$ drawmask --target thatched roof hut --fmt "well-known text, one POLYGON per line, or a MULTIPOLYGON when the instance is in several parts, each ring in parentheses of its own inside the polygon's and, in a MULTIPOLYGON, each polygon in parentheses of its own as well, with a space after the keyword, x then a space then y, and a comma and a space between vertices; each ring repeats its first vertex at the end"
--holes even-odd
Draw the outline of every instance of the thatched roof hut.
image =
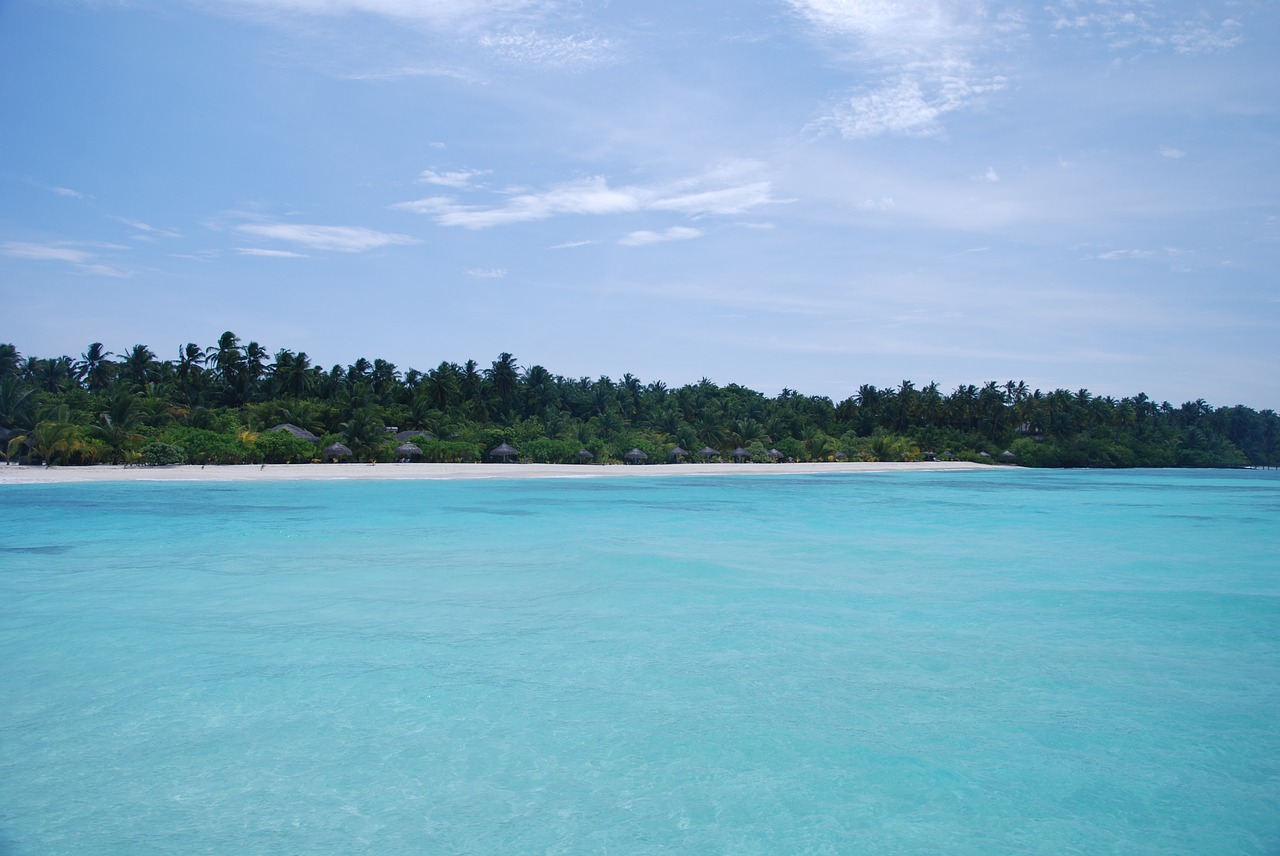
POLYGON ((397 441, 404 442, 412 440, 416 438, 421 437, 427 440, 432 440, 437 439, 429 431, 423 430, 407 430, 397 432, 395 436, 397 441))
POLYGON ((750 453, 743 447, 736 447, 731 453, 731 457, 740 462, 750 457, 750 453))
POLYGON ((767 453, 770 458, 776 462, 781 461, 785 456, 784 454, 775 448, 770 448, 767 453))
POLYGON ((719 457, 719 451, 706 445, 699 453, 706 461, 710 461, 713 457, 719 457))
POLYGON ((642 463, 648 459, 648 455, 638 448, 634 448, 623 456, 625 461, 633 464, 638 463, 642 463))
POLYGON ((351 457, 353 453, 349 447, 341 443, 335 442, 324 449, 322 453, 325 458, 351 457))
POLYGON ((1016 460, 1016 455, 1009 450, 1006 450, 1001 453, 1000 457, 1001 463, 1014 463, 1016 460))
POLYGON ((289 433, 298 438, 314 443, 320 442, 321 438, 313 433, 292 423, 283 423, 268 429, 268 432, 284 431, 289 433))
POLYGON ((684 460, 682 459, 690 453, 678 445, 668 452, 669 457, 675 458, 678 462, 684 460))
POLYGON ((491 450, 489 454, 491 458, 495 458, 503 462, 510 462, 510 460, 518 456, 518 452, 516 449, 504 442, 497 447, 491 450))
POLYGON ((594 454, 584 448, 577 453, 577 457, 582 464, 594 459, 594 454))
POLYGON ((395 452, 398 458, 403 458, 420 457, 423 453, 422 449, 415 444, 410 442, 406 442, 396 447, 395 452))

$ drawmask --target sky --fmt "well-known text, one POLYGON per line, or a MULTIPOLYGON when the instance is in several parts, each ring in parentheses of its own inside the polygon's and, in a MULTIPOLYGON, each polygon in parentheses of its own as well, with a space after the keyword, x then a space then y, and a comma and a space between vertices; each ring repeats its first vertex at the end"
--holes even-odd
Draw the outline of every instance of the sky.
POLYGON ((424 371, 443 361, 489 364, 503 351, 567 377, 633 374, 643 381, 739 383, 773 396, 786 388, 843 401, 859 386, 1025 380, 1031 387, 1280 408, 1280 4, 1265 0, 711 0, 707 2, 552 0, 0 0, 0 339, 33 356, 80 355, 92 341, 118 354, 141 342, 171 360, 186 341, 211 346, 225 329, 275 350, 303 350, 322 366, 379 358, 424 371))

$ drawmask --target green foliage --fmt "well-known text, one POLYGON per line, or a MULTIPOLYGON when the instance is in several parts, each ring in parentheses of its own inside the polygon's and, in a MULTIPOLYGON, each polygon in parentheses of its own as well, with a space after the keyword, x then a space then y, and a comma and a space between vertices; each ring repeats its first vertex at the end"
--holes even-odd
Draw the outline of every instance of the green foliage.
POLYGON ((254 439, 252 445, 252 454, 264 463, 305 463, 318 458, 320 453, 320 447, 309 441, 295 436, 287 431, 264 431, 254 439))
POLYGON ((190 464, 235 464, 249 462, 254 451, 236 435, 192 427, 177 426, 166 429, 158 439, 181 448, 185 451, 184 461, 190 464))
POLYGON ((152 441, 145 444, 140 450, 141 462, 147 466, 165 466, 183 463, 186 458, 186 451, 180 446, 158 441, 152 441))
POLYGON ((528 461, 576 462, 579 448, 591 450, 597 463, 619 462, 634 447, 645 452, 651 465, 667 464, 671 447, 681 444, 696 461, 703 445, 728 453, 741 445, 754 461, 767 461, 770 446, 794 461, 912 461, 928 450, 940 457, 994 463, 1009 448, 1022 466, 1073 467, 1185 466, 1190 467, 1273 466, 1280 464, 1280 420, 1274 410, 1257 411, 1241 406, 1213 408, 1200 399, 1172 407, 1141 394, 1119 400, 1083 390, 1033 390, 1015 381, 961 385, 950 393, 908 380, 882 389, 865 383, 840 403, 786 389, 774 399, 737 384, 717 385, 707 378, 675 389, 634 377, 565 378, 537 365, 524 368, 505 351, 492 364, 443 362, 428 371, 402 370, 382 359, 356 359, 349 367, 317 368, 305 353, 280 349, 272 361, 265 347, 227 331, 211 348, 186 342, 169 362, 141 343, 115 355, 94 342, 78 357, 35 358, 21 355, 13 345, 0 345, 0 426, 24 440, 7 451, 37 462, 73 463, 142 460, 151 442, 181 447, 192 463, 313 460, 318 448, 285 434, 254 434, 286 421, 350 446, 357 460, 392 461, 396 443, 383 426, 431 430, 437 439, 416 441, 428 462, 486 461, 488 450, 507 441, 528 461))

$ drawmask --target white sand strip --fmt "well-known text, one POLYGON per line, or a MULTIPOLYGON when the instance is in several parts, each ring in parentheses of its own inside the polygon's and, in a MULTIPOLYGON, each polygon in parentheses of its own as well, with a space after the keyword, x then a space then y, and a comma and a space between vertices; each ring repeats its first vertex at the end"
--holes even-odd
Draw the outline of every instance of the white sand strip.
POLYGON ((964 462, 846 463, 709 464, 615 465, 528 464, 434 464, 430 463, 234 465, 135 467, 105 465, 70 467, 0 465, 0 485, 126 481, 203 481, 236 482, 315 480, 413 480, 636 477, 724 475, 776 475, 903 472, 934 472, 988 469, 988 465, 964 462))

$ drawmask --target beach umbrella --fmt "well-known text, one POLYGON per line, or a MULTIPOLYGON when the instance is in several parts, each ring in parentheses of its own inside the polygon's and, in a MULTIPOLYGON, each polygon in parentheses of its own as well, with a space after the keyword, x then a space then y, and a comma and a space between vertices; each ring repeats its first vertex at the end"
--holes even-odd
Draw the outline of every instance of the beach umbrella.
POLYGON ((283 423, 268 429, 268 432, 284 431, 289 433, 298 438, 314 443, 320 442, 321 438, 313 433, 292 423, 283 423))
POLYGON ((427 440, 433 440, 436 438, 430 432, 423 430, 406 430, 395 433, 397 441, 404 442, 412 440, 419 437, 425 438, 427 440))
POLYGON ((699 453, 705 460, 710 461, 710 459, 719 455, 719 451, 708 446, 703 448, 699 453))
POLYGON ((594 457, 593 453, 585 449, 581 449, 577 454, 578 459, 583 463, 592 460, 594 457))
POLYGON ((1009 450, 1005 450, 1000 456, 1001 460, 1006 463, 1013 463, 1016 459, 1016 455, 1009 450))
POLYGON ((497 458, 504 462, 509 462, 510 459, 515 457, 519 454, 516 449, 504 442, 490 452, 490 457, 497 458))
POLYGON ((678 445, 673 449, 669 451, 669 456, 675 458, 679 461, 689 454, 688 452, 678 445))
POLYGON ((647 460, 648 456, 646 453, 636 448, 634 448, 623 456, 625 461, 632 463, 643 462, 647 460))
POLYGON ((784 454, 775 448, 771 448, 768 452, 768 456, 776 462, 784 458, 784 454))
POLYGON ((737 447, 732 451, 731 456, 736 460, 741 461, 750 457, 750 454, 742 447, 737 447))
POLYGON ((349 457, 353 454, 351 449, 344 444, 335 442, 324 449, 322 453, 324 457, 329 458, 349 457))
POLYGON ((405 442, 398 446, 395 451, 396 455, 401 458, 408 458, 414 456, 421 456, 423 453, 420 447, 413 443, 409 442, 405 442))

